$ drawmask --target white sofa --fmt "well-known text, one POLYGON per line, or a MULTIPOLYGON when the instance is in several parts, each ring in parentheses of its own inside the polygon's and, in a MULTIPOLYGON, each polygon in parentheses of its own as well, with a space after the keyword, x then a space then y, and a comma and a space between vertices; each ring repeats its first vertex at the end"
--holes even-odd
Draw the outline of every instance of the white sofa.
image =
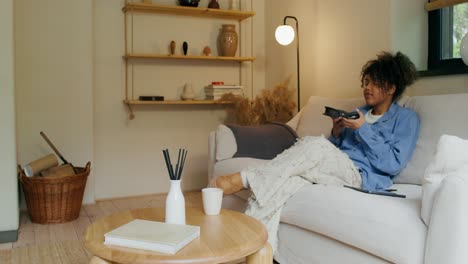
MULTIPOLYGON (((421 206, 429 199, 423 199, 423 175, 434 154, 439 137, 443 134, 455 135, 468 140, 468 94, 405 97, 400 104, 417 112, 421 122, 420 133, 416 148, 408 165, 397 177, 393 186, 398 193, 407 195, 406 199, 366 194, 345 188, 319 185, 310 185, 303 188, 288 200, 282 211, 278 237, 278 248, 274 255, 275 259, 282 264, 341 263, 446 263, 468 263, 468 217, 468 175, 451 175, 445 178, 435 190, 435 198, 433 204, 426 204, 432 211, 427 225, 421 220, 421 206)), ((350 110, 363 104, 363 99, 331 99, 316 97, 311 97, 308 102, 296 116, 288 123, 300 137, 308 135, 323 135, 328 136, 331 129, 331 120, 322 114, 325 105, 350 110)), ((236 150, 236 142, 231 132, 220 126, 217 131, 211 132, 209 138, 210 159, 209 164, 209 181, 218 176, 239 171, 243 168, 267 161, 253 158, 231 158, 236 150)), ((249 191, 243 191, 234 195, 226 196, 223 201, 223 207, 241 211, 245 209, 249 191)))

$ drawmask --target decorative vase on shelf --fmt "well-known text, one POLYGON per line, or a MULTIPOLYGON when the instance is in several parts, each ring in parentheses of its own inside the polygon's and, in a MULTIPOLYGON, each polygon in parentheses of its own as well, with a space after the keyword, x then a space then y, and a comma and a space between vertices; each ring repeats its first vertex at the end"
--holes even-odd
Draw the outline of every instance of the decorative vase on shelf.
POLYGON ((170 180, 170 190, 168 194, 166 199, 165 218, 165 222, 171 224, 179 224, 184 225, 186 224, 185 213, 185 200, 183 194, 181 190, 181 180, 170 180))
POLYGON ((195 93, 194 91, 191 83, 186 83, 188 84, 185 84, 181 98, 184 100, 193 100, 195 97, 195 93))
POLYGON ((170 54, 173 55, 175 54, 176 44, 176 42, 175 41, 171 41, 170 44, 170 54))
POLYGON ((188 43, 185 41, 184 41, 182 46, 184 55, 187 55, 188 49, 188 43))
POLYGON ((221 56, 228 56, 232 57, 235 56, 237 49, 238 39, 238 35, 235 29, 235 25, 233 24, 224 24, 223 23, 221 32, 219 36, 219 42, 221 54, 221 56))
POLYGON ((219 4, 217 0, 211 0, 209 4, 208 3, 208 8, 218 9, 220 8, 219 4))

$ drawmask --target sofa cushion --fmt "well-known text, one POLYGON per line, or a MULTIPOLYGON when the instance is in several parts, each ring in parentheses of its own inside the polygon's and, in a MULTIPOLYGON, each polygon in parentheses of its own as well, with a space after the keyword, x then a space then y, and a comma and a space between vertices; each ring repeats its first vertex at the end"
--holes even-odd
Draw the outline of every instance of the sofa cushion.
POLYGON ((407 195, 406 199, 366 194, 342 187, 319 185, 309 185, 303 188, 290 198, 282 209, 281 222, 297 226, 332 238, 395 263, 423 263, 424 248, 427 229, 420 217, 421 187, 414 185, 397 185, 392 185, 399 193, 407 195))
POLYGON ((230 124, 227 125, 232 131, 235 137, 237 145, 237 150, 233 157, 249 157, 263 159, 272 159, 285 150, 294 145, 297 139, 297 134, 292 128, 285 124, 278 122, 274 122, 255 126, 245 126, 230 124))
POLYGON ((468 124, 466 116, 464 113, 468 113, 468 93, 462 94, 455 94, 431 96, 415 96, 409 99, 405 106, 415 111, 418 115, 420 119, 420 131, 418 140, 413 154, 405 169, 394 179, 394 183, 404 183, 417 184, 421 185, 425 170, 431 161, 432 157, 436 150, 437 143, 442 134, 447 134, 457 136, 463 138, 468 138, 468 124))
POLYGON ((301 109, 301 117, 298 123, 296 131, 299 137, 309 136, 311 135, 316 136, 325 135, 327 138, 330 133, 332 127, 332 123, 330 117, 323 115, 326 106, 330 106, 334 108, 341 109, 346 111, 350 111, 356 108, 365 104, 363 98, 345 99, 337 99, 327 98, 315 96, 311 96, 308 101, 306 105, 301 109))
POLYGON ((321 263, 344 264, 390 264, 390 262, 364 251, 360 250, 331 238, 293 225, 282 223, 279 228, 278 233, 278 248, 274 256, 277 261, 282 264, 314 264, 321 263))
POLYGON ((455 173, 468 175, 468 141, 455 136, 446 135, 442 135, 438 142, 436 152, 431 162, 427 168, 424 175, 423 194, 421 212, 421 216, 426 225, 429 225, 429 222, 433 205, 434 198, 444 178, 455 173))

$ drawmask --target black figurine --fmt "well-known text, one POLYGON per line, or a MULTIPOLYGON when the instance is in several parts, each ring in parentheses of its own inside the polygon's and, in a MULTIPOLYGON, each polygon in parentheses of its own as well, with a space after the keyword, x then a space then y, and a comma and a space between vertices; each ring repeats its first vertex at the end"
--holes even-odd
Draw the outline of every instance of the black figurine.
POLYGON ((187 55, 188 47, 188 43, 185 41, 184 41, 182 46, 184 55, 187 55))

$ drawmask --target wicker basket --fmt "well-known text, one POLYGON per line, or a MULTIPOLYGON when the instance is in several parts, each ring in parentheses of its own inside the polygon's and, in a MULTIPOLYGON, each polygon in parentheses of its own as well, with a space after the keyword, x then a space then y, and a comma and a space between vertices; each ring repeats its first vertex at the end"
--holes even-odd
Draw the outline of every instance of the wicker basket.
POLYGON ((32 222, 41 224, 62 223, 71 221, 79 217, 84 191, 91 164, 88 162, 85 168, 77 167, 77 175, 71 176, 65 176, 53 178, 41 177, 26 177, 23 170, 19 166, 19 178, 22 184, 29 214, 32 222))

